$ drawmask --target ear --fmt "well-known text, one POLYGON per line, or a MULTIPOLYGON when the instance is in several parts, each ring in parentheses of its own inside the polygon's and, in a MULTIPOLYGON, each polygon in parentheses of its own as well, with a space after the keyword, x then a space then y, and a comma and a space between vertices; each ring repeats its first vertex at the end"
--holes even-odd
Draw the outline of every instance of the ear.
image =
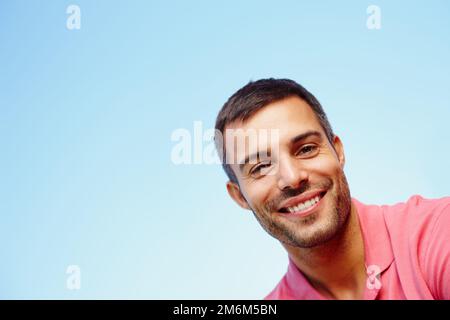
POLYGON ((334 136, 333 140, 333 144, 336 154, 341 165, 342 170, 343 169, 345 164, 345 157, 344 148, 341 140, 338 136, 334 136))
POLYGON ((250 208, 247 202, 242 194, 238 185, 239 184, 233 183, 235 182, 228 181, 226 185, 226 186, 228 193, 233 200, 241 207, 245 209, 250 209, 250 208))

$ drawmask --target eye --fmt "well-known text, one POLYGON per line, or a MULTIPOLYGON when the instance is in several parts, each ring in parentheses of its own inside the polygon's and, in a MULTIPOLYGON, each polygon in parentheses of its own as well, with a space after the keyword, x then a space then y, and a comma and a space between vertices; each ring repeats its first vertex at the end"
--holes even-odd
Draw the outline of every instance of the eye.
POLYGON ((303 156, 311 156, 316 154, 318 150, 318 148, 316 145, 310 144, 309 145, 305 145, 300 148, 296 155, 303 156))
POLYGON ((271 164, 272 163, 262 163, 255 165, 250 171, 250 175, 262 175, 270 168, 271 164))

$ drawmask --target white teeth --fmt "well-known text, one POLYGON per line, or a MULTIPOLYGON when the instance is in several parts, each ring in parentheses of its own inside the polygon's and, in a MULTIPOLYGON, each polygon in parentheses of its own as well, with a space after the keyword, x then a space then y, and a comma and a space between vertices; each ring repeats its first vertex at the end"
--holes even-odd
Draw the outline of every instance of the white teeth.
POLYGON ((289 207, 287 208, 290 213, 299 212, 303 211, 309 208, 317 203, 321 199, 320 196, 317 196, 313 198, 297 205, 298 206, 289 207))

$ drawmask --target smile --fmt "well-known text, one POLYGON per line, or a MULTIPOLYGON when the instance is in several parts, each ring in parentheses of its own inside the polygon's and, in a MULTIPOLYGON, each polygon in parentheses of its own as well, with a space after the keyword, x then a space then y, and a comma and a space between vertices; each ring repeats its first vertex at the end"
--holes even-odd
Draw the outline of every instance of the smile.
POLYGON ((299 215, 303 216, 313 211, 320 204, 322 199, 326 193, 326 191, 316 191, 290 199, 278 212, 288 215, 294 215, 298 216, 299 215))

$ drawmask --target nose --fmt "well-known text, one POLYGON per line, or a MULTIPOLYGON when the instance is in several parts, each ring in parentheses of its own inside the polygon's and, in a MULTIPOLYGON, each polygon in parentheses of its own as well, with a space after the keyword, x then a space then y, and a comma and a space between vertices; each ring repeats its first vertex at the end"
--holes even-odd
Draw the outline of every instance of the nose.
POLYGON ((278 165, 278 186, 281 191, 288 188, 295 189, 299 188, 300 186, 308 180, 308 174, 304 167, 301 165, 300 160, 288 156, 283 159, 280 158, 278 165))

